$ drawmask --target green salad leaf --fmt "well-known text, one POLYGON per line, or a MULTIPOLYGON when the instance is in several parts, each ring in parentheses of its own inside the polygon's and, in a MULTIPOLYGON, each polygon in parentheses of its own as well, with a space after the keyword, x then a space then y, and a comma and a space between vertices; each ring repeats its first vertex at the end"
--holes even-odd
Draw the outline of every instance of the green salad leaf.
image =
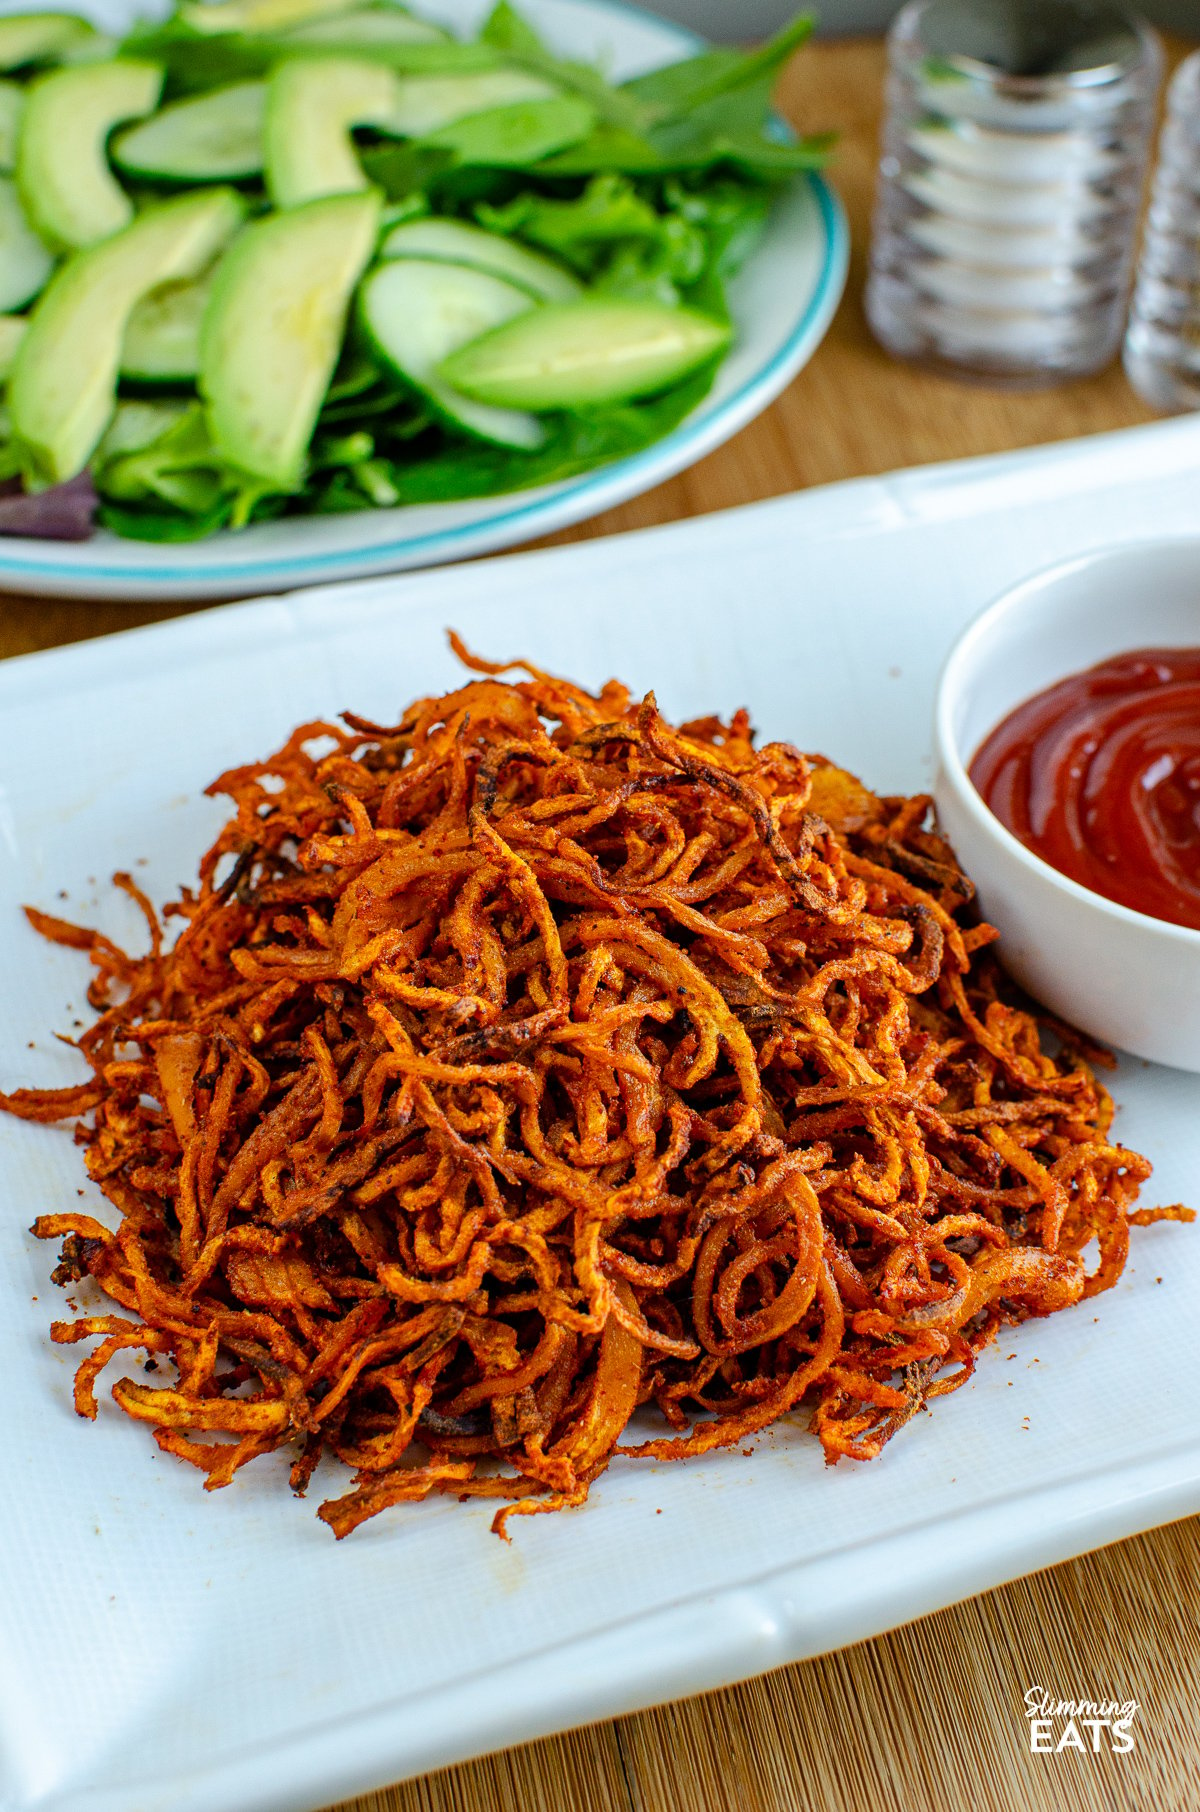
POLYGON ((522 169, 585 139, 596 123, 596 110, 580 96, 564 94, 546 99, 530 100, 490 109, 450 123, 428 134, 422 142, 425 149, 450 152, 456 162, 498 169, 522 169))
POLYGON ((500 0, 479 33, 481 43, 504 53, 509 60, 557 85, 577 93, 594 105, 600 118, 609 124, 637 132, 649 117, 628 85, 615 87, 606 81, 602 73, 586 64, 559 58, 552 53, 529 23, 505 0, 500 0))

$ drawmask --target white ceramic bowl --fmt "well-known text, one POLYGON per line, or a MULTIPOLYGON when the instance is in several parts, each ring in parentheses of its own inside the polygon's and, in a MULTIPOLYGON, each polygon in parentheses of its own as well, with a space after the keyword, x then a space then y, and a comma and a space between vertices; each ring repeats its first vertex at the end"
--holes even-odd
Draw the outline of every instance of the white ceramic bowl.
POLYGON ((1084 556, 1053 567, 1006 592, 973 622, 952 650, 939 684, 935 724, 935 797, 941 825, 977 886, 982 913, 1001 930, 1000 957, 1017 980, 1055 1013, 1102 1041, 1154 1061, 1200 1072, 1200 931, 1160 921, 1111 902, 1063 876, 1024 847, 990 811, 968 777, 967 767, 983 740, 1016 706, 1056 682, 1116 654, 1140 648, 1200 646, 1200 537, 1141 542, 1084 556))

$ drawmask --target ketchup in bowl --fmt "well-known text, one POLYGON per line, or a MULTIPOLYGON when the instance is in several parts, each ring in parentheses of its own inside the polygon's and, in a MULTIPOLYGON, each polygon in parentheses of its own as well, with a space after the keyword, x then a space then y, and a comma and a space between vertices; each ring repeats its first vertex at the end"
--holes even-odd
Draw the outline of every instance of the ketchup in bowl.
POLYGON ((985 740, 970 765, 970 779, 992 812, 1024 845, 1065 876, 1118 904, 1162 920, 1200 930, 1200 648, 1151 648, 1118 655, 1056 684, 1017 707, 985 740))

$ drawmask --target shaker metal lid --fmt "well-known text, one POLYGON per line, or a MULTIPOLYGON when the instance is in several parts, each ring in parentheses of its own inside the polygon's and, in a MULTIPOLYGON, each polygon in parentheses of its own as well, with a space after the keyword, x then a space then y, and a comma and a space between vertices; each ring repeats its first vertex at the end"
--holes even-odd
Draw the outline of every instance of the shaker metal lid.
POLYGON ((1060 79, 1087 84, 1115 79, 1137 64, 1143 56, 1143 37, 1137 17, 1117 0, 931 0, 920 17, 920 38, 927 51, 963 71, 1022 80, 1060 79))

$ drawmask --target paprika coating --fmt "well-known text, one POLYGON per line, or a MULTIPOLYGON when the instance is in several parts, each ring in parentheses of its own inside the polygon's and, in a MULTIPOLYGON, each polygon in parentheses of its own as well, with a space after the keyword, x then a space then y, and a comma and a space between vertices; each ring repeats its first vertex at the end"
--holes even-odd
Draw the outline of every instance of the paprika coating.
POLYGON ((579 1504, 616 1453, 670 1460, 735 1446, 804 1405, 827 1460, 868 1459, 930 1401, 961 1386, 1001 1327, 1061 1310, 1114 1285, 1126 1260, 1130 1225, 1189 1211, 1134 1209, 1149 1163, 1111 1138, 1112 1102, 1091 1067, 1100 1054, 1014 996, 926 798, 878 797, 833 763, 779 742, 756 747, 746 713, 673 725, 614 680, 594 694, 530 665, 478 661, 451 638, 474 678, 383 726, 356 717, 300 725, 271 759, 228 770, 208 791, 231 798, 234 812, 163 921, 127 874, 115 877, 146 914, 146 955, 30 908, 35 929, 91 958, 93 1023, 76 1041, 91 1078, 68 1089, 16 1089, 0 1105, 30 1121, 71 1121, 115 1225, 73 1209, 41 1215, 33 1231, 62 1243, 56 1282, 95 1280, 112 1309, 53 1324, 55 1342, 96 1342, 76 1371, 75 1408, 94 1419, 98 1375, 117 1354, 144 1354, 170 1383, 116 1380, 115 1403, 218 1488, 252 1459, 283 1448, 299 1493, 325 1457, 354 1475, 317 1513, 340 1538, 386 1507, 439 1493, 499 1500, 495 1521, 579 1504))

